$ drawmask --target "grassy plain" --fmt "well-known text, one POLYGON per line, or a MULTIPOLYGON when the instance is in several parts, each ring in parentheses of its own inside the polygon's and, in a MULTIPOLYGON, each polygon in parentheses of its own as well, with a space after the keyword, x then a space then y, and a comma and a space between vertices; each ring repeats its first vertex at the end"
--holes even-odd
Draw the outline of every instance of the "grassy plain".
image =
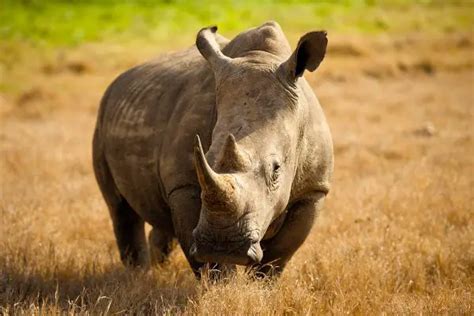
POLYGON ((196 5, 183 1, 151 2, 77 1, 73 5, 55 1, 0 1, 0 313, 31 314, 79 313, 237 314, 473 314, 474 254, 474 7, 468 2, 422 2, 399 1, 348 1, 318 4, 292 1, 254 3, 246 1, 196 5), (168 262, 147 272, 127 271, 120 264, 107 210, 94 179, 91 166, 91 140, 98 103, 105 88, 118 73, 157 54, 192 45, 196 31, 207 24, 218 24, 222 33, 230 37, 248 27, 257 25, 270 18, 280 22, 294 47, 299 35, 314 29, 327 28, 330 42, 327 57, 317 72, 306 75, 324 107, 334 137, 336 165, 332 190, 311 235, 276 283, 250 281, 242 272, 228 283, 215 285, 195 280, 178 247, 168 262))

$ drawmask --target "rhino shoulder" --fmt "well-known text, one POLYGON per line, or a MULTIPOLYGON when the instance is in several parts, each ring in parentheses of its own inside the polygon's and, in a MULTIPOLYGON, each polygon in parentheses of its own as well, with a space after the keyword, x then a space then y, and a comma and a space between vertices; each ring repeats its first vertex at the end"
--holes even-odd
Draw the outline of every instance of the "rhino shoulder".
POLYGON ((304 134, 300 146, 300 152, 299 163, 295 177, 292 193, 296 198, 300 198, 306 194, 317 191, 328 193, 330 188, 330 181, 332 176, 334 160, 333 155, 333 145, 331 133, 322 108, 318 100, 310 86, 303 79, 301 85, 306 100, 306 104, 304 134))

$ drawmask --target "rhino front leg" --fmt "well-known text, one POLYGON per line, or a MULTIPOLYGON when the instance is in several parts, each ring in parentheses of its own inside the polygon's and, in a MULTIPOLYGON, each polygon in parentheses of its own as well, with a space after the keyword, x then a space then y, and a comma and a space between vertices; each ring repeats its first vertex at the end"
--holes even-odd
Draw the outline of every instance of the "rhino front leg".
POLYGON ((149 263, 149 258, 144 227, 144 222, 134 210, 130 206, 124 198, 120 202, 117 206, 110 209, 111 216, 113 221, 113 227, 122 262, 127 266, 138 267, 147 267, 149 263))
POLYGON ((175 230, 175 234, 187 260, 196 276, 200 278, 200 271, 203 266, 203 264, 195 260, 190 254, 190 249, 193 241, 192 232, 194 228, 198 223, 201 205, 200 194, 199 187, 191 186, 191 185, 175 191, 169 196, 169 200, 172 216, 173 225, 175 230))
POLYGON ((311 230, 316 217, 324 202, 325 194, 321 192, 317 192, 311 196, 297 202, 290 207, 287 216, 283 225, 277 234, 271 239, 262 242, 264 254, 261 264, 255 267, 255 272, 257 277, 268 276, 279 276, 288 262, 296 251, 303 243, 311 230))
POLYGON ((173 247, 173 236, 161 229, 154 227, 150 232, 148 237, 148 241, 150 252, 150 260, 153 265, 156 265, 164 262, 168 257, 173 247))
POLYGON ((174 191, 169 198, 169 202, 172 212, 172 218, 176 236, 181 247, 197 279, 204 275, 213 280, 218 280, 228 276, 235 272, 235 265, 220 265, 216 263, 201 263, 194 259, 190 252, 191 246, 193 243, 193 238, 192 233, 198 222, 201 208, 200 189, 198 186, 190 186, 174 191))

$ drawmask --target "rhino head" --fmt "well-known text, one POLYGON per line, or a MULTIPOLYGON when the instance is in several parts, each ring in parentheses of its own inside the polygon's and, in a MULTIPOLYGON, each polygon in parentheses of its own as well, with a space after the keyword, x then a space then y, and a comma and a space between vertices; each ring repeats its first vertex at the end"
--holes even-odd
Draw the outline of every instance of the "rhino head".
MULTIPOLYGON (((206 154, 197 135, 194 150, 194 163, 201 190, 202 207, 198 224, 193 232, 194 242, 190 251, 197 261, 247 265, 260 262, 264 254, 260 244, 272 222, 284 213, 289 201, 299 161, 299 151, 303 141, 307 101, 304 92, 297 83, 305 70, 314 71, 323 59, 327 43, 325 31, 308 33, 300 39, 296 50, 292 53, 286 40, 282 43, 273 43, 277 48, 273 51, 251 51, 233 59, 223 54, 216 40, 216 27, 202 29, 198 34, 196 44, 201 54, 208 62, 214 74, 216 85, 216 99, 217 119, 212 135, 212 143, 206 154)), ((259 32, 282 32, 278 25, 272 24, 259 32)))

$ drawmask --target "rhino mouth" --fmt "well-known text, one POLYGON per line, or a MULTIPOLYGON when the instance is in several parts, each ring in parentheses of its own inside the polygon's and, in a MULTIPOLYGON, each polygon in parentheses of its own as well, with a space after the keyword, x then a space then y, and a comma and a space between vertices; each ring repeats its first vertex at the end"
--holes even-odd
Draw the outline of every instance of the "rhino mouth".
POLYGON ((263 256, 263 252, 259 242, 245 241, 237 244, 235 243, 202 243, 197 240, 192 246, 190 250, 191 256, 197 261, 205 263, 219 263, 243 265, 248 265, 260 263, 263 256))

